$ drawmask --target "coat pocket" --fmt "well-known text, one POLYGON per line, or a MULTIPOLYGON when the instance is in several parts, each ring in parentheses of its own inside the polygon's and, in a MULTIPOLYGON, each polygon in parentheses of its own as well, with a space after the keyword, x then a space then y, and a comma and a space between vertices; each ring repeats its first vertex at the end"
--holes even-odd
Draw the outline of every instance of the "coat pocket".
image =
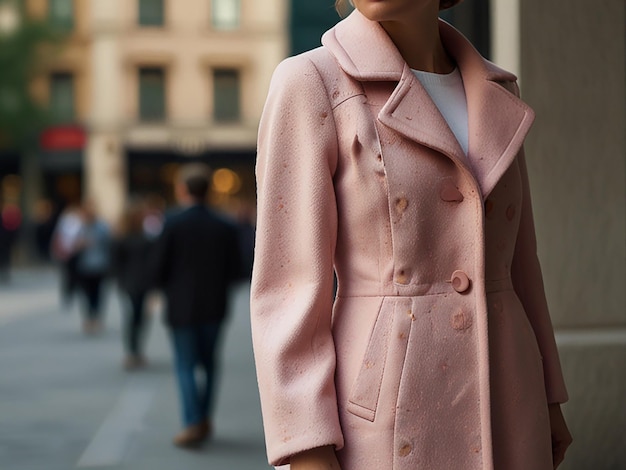
MULTIPOLYGON (((366 420, 373 422, 376 416, 390 344, 390 337, 395 334, 394 320, 400 307, 395 299, 386 298, 382 303, 375 323, 373 327, 359 372, 353 386, 348 400, 347 411, 366 420)), ((408 331, 398 333, 400 344, 394 343, 394 347, 401 347, 406 350, 408 338, 408 331)), ((399 321, 398 329, 404 329, 406 325, 399 321)))

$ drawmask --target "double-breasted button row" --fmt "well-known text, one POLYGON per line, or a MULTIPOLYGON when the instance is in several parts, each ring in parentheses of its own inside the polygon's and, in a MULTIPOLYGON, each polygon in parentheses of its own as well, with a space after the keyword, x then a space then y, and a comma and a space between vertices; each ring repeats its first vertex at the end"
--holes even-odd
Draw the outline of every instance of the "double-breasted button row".
MULTIPOLYGON (((494 215, 494 202, 490 199, 486 199, 484 205, 485 215, 487 219, 492 219, 494 215)), ((516 208, 515 204, 509 204, 505 210, 505 216, 508 221, 513 221, 515 217, 516 212, 516 208)))
MULTIPOLYGON (((456 292, 463 293, 468 291, 471 286, 471 281, 469 277, 465 272, 460 270, 455 270, 452 274, 450 281, 449 281, 456 292)), ((395 283, 403 285, 407 285, 409 283, 410 279, 407 273, 404 269, 401 269, 396 272, 394 279, 395 283)))

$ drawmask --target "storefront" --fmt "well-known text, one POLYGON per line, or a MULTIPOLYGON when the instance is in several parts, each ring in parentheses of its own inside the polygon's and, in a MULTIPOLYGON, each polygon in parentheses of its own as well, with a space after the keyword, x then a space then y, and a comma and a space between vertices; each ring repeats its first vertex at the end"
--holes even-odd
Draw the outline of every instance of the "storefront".
POLYGON ((236 215, 244 208, 254 207, 256 194, 254 177, 255 151, 249 150, 207 151, 192 157, 185 154, 167 150, 142 150, 130 149, 126 151, 127 172, 127 186, 129 195, 158 195, 163 198, 167 206, 174 205, 173 182, 179 167, 187 163, 200 162, 207 164, 213 170, 213 178, 210 202, 222 210, 236 215))
POLYGON ((46 129, 41 135, 40 144, 41 168, 42 180, 41 195, 42 199, 50 200, 54 205, 61 208, 69 204, 80 202, 82 196, 83 176, 83 161, 86 138, 85 130, 78 126, 59 126, 46 129))
POLYGON ((29 169, 33 162, 23 164, 23 178, 31 184, 39 186, 34 190, 30 190, 28 200, 28 215, 32 222, 32 233, 28 236, 39 259, 48 260, 50 241, 59 215, 67 205, 80 203, 83 191, 83 160, 86 141, 86 133, 80 126, 69 125, 50 127, 44 130, 40 136, 38 158, 34 167, 29 169))

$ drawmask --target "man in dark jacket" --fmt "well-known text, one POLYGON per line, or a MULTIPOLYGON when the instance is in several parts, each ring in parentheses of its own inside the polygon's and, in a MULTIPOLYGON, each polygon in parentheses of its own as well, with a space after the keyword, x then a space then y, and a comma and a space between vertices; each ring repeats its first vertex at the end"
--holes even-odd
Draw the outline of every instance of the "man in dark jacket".
POLYGON ((174 439, 174 444, 183 447, 196 446, 210 436, 212 429, 210 417, 215 386, 216 348, 222 324, 226 314, 229 286, 236 277, 239 270, 239 257, 236 227, 209 209, 205 203, 209 185, 210 170, 204 165, 194 164, 183 167, 175 184, 176 196, 183 209, 166 221, 155 251, 155 273, 157 282, 163 289, 167 299, 166 323, 169 328, 172 342, 183 415, 184 429, 174 439), (200 366, 206 376, 202 387, 196 382, 195 366, 200 366))

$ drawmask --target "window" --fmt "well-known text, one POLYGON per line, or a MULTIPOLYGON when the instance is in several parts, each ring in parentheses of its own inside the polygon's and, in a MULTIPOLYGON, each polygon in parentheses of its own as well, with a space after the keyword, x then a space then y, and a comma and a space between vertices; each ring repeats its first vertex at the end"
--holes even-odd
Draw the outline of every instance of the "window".
POLYGON ((139 0, 139 24, 143 26, 162 26, 164 23, 164 0, 139 0))
POLYGON ((213 117, 216 122, 232 122, 240 120, 240 75, 238 70, 234 69, 215 69, 213 72, 214 94, 214 110, 213 117))
MULTIPOLYGON (((324 32, 336 24, 340 17, 332 6, 332 1, 326 0, 324 7, 321 6, 319 1, 303 0, 290 0, 290 14, 288 24, 291 49, 290 55, 294 55, 318 47, 320 42, 320 38, 324 32)), ((351 10, 353 8, 346 0, 344 4, 347 10, 351 10)))
POLYGON ((142 121, 159 121, 165 119, 165 74, 163 68, 141 68, 139 71, 139 116, 142 121))
POLYGON ((71 30, 74 26, 74 17, 73 0, 49 0, 48 7, 48 15, 50 23, 54 26, 64 30, 71 30))
POLYGON ((70 73, 53 73, 50 79, 50 112, 54 120, 59 123, 69 123, 75 121, 74 86, 74 76, 70 73))
POLYGON ((225 30, 238 28, 240 20, 240 0, 212 0, 212 20, 214 28, 225 30))

